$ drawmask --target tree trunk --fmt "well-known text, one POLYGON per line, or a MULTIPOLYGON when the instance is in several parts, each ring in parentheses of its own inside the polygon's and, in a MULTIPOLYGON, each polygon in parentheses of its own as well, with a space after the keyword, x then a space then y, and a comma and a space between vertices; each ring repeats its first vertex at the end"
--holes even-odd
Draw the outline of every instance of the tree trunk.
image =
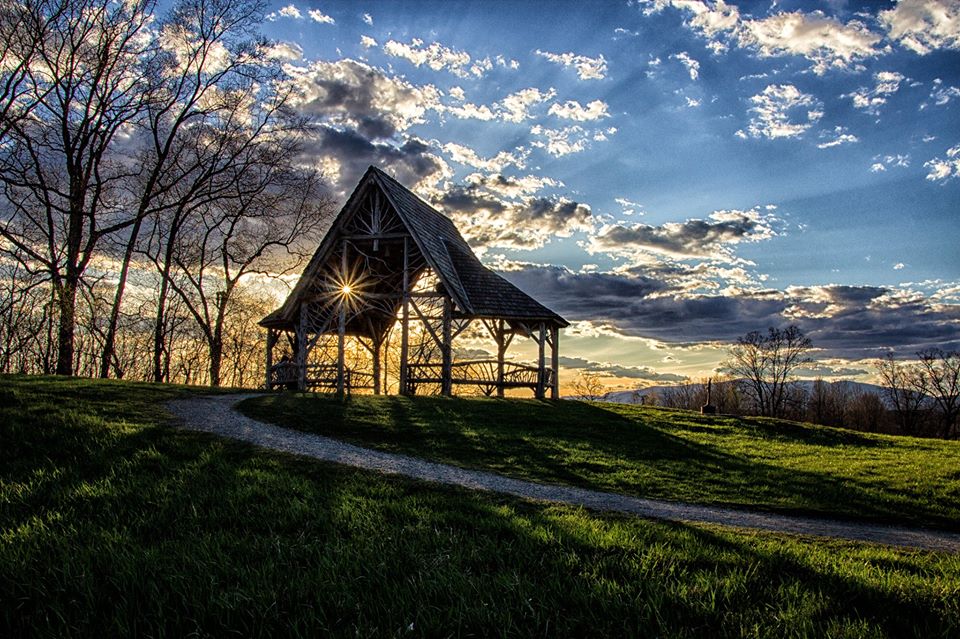
POLYGON ((101 356, 100 377, 104 379, 109 377, 111 363, 114 358, 116 336, 120 312, 130 265, 141 225, 142 219, 138 217, 131 231, 131 235, 128 241, 123 260, 104 344, 101 356))
POLYGON ((57 341, 58 347, 56 374, 73 376, 74 339, 75 335, 75 310, 77 286, 70 278, 61 282, 56 286, 59 321, 57 341))

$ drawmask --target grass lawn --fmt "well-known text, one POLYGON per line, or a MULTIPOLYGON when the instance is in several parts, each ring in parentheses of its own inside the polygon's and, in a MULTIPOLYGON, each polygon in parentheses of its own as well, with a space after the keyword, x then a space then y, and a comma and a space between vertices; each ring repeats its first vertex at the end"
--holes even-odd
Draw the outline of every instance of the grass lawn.
POLYGON ((346 403, 321 395, 284 393, 247 400, 239 408, 252 417, 377 448, 544 482, 566 484, 656 498, 935 527, 960 531, 960 442, 877 435, 770 419, 703 416, 693 412, 624 405, 565 401, 380 397, 356 396, 346 403))
MULTIPOLYGON (((0 376, 0 636, 160 635, 517 636, 951 637, 960 633, 960 556, 658 522, 526 502, 431 485, 275 454, 168 426, 159 401, 198 390, 165 386, 0 376)), ((597 407, 570 405, 573 411, 597 411, 597 407)))

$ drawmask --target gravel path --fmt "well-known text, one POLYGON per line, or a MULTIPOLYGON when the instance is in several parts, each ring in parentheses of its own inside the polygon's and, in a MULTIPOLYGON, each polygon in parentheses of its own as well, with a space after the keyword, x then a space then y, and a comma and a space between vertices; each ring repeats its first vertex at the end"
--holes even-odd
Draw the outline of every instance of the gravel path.
POLYGON ((743 528, 871 542, 893 546, 960 553, 960 534, 946 532, 764 513, 641 498, 606 492, 513 479, 492 473, 426 461, 421 459, 364 448, 322 436, 288 429, 253 420, 234 410, 236 404, 252 395, 224 395, 170 401, 167 406, 187 429, 215 434, 275 450, 375 471, 480 490, 502 493, 533 500, 578 505, 592 510, 624 512, 644 517, 674 521, 708 523, 743 528))

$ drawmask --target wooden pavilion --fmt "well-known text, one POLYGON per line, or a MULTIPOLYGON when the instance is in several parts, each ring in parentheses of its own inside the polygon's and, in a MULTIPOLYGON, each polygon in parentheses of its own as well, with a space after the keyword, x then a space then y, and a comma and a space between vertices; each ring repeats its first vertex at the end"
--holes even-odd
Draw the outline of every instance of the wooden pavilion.
POLYGON ((470 386, 485 394, 503 396, 506 389, 527 388, 538 398, 559 398, 558 371, 559 332, 568 322, 480 263, 451 221, 384 172, 370 166, 340 212, 285 303, 259 323, 268 330, 266 354, 267 388, 290 387, 306 390, 332 390, 340 394, 359 388, 386 393, 382 366, 390 337, 399 331, 399 356, 394 341, 392 353, 399 359, 398 390, 404 395, 430 391, 452 396, 455 387, 470 386), (475 333, 479 322, 496 344, 496 358, 455 361, 454 340, 472 325, 475 333), (524 364, 505 359, 507 351, 516 335, 534 340, 538 354, 536 363, 524 364), (345 360, 346 343, 352 337, 368 354, 362 367, 349 366, 345 360), (275 351, 285 336, 291 354, 275 360, 275 351))

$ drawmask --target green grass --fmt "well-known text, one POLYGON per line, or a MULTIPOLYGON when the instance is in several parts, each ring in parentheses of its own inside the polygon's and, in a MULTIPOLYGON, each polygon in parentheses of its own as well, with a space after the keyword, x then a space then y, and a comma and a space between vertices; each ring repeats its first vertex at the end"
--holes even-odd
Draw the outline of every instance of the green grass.
POLYGON ((543 482, 559 483, 656 498, 960 530, 960 442, 888 436, 768 419, 702 416, 694 412, 612 404, 519 400, 378 397, 356 396, 344 403, 327 396, 284 393, 251 399, 241 404, 241 410, 252 417, 381 449, 543 482))
POLYGON ((196 389, 40 378, 0 377, 0 636, 230 635, 461 636, 946 637, 960 634, 960 560, 959 556, 641 520, 451 489, 266 452, 168 426, 158 402, 196 389))

